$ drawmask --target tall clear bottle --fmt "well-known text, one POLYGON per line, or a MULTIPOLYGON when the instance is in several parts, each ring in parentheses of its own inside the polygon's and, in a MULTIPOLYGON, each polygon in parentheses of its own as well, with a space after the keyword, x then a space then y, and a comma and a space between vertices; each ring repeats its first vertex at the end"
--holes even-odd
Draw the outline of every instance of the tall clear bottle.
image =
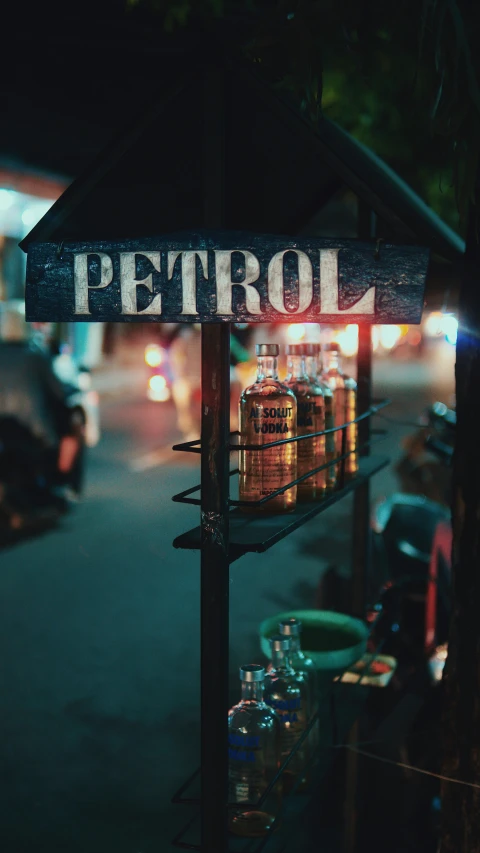
MULTIPOLYGON (((324 398, 325 418, 325 430, 333 429, 335 425, 334 408, 334 398, 333 393, 329 387, 323 380, 320 374, 320 358, 321 348, 319 343, 308 343, 302 345, 305 356, 305 367, 308 378, 315 389, 319 386, 322 392, 324 398)), ((325 435, 325 462, 331 462, 336 458, 335 441, 335 435, 333 432, 325 435)), ((326 479, 326 486, 327 492, 331 491, 335 488, 336 482, 336 466, 333 464, 327 468, 325 473, 326 479)))
MULTIPOLYGON (((279 714, 281 726, 280 747, 281 763, 285 760, 305 730, 308 722, 308 687, 304 677, 294 671, 290 663, 289 655, 290 645, 290 638, 279 634, 270 638, 271 654, 271 666, 265 677, 265 701, 279 714)), ((283 775, 283 787, 285 791, 289 791, 299 777, 303 777, 308 754, 308 744, 305 740, 294 755, 283 775)))
MULTIPOLYGON (((336 342, 322 346, 323 358, 323 369, 322 378, 330 388, 334 396, 335 425, 339 426, 356 418, 357 414, 357 382, 343 373, 340 362, 340 347, 336 342)), ((357 424, 351 424, 346 429, 346 452, 350 454, 345 460, 345 476, 348 480, 358 472, 357 436, 357 424)), ((342 448, 342 430, 338 430, 335 434, 336 454, 340 457, 342 448)), ((341 469, 341 463, 337 463, 337 478, 341 469)))
MULTIPOLYGON (((290 641, 289 658, 293 670, 304 678, 308 689, 308 696, 307 715, 309 721, 318 710, 319 694, 319 684, 318 671, 312 659, 302 651, 301 644, 302 621, 292 617, 281 621, 278 626, 279 632, 282 636, 288 637, 290 641)), ((308 738, 310 750, 316 749, 318 738, 318 725, 314 725, 308 738)))
MULTIPOLYGON (((278 379, 278 362, 279 346, 272 344, 258 344, 256 350, 258 364, 256 382, 244 390, 239 401, 240 440, 242 444, 261 445, 277 440, 296 437, 297 407, 295 395, 278 379)), ((271 494, 282 486, 297 479, 297 441, 267 449, 240 451, 239 500, 258 500, 271 494)), ((296 507, 297 487, 292 487, 282 494, 257 507, 241 507, 244 512, 279 513, 292 511, 296 507)))
MULTIPOLYGON (((284 383, 295 395, 297 402, 297 435, 306 435, 325 430, 325 405, 322 389, 317 385, 313 386, 305 372, 305 357, 303 345, 299 344, 292 344, 286 346, 288 373, 284 383)), ((297 442, 297 476, 301 476, 313 469, 325 463, 325 436, 319 436, 308 440, 297 442)), ((326 494, 326 469, 297 484, 297 500, 302 501, 321 499, 326 494)))
POLYGON ((301 645, 302 621, 292 617, 281 621, 278 626, 280 635, 290 639, 289 657, 290 665, 296 673, 302 675, 307 684, 308 690, 308 716, 309 720, 317 710, 319 685, 318 678, 318 671, 312 659, 302 651, 301 645))
MULTIPOLYGON (((280 739, 281 727, 278 715, 264 700, 264 690, 265 668, 259 665, 253 664, 240 667, 241 701, 230 709, 228 717, 229 765, 229 803, 256 804, 273 779, 280 765, 280 739)), ((230 811, 229 827, 232 832, 240 836, 256 837, 266 834, 280 808, 281 788, 279 781, 259 808, 248 808, 230 811)))

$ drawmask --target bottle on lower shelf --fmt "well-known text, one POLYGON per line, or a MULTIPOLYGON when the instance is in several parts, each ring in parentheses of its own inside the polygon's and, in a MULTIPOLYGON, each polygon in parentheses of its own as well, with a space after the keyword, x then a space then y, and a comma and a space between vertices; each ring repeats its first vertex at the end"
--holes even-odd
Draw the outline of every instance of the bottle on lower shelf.
POLYGON ((254 807, 274 778, 280 765, 280 740, 281 728, 279 716, 264 700, 264 690, 265 668, 259 665, 253 664, 240 667, 241 701, 231 709, 228 716, 229 766, 229 803, 238 803, 240 808, 229 811, 229 828, 232 833, 244 837, 258 837, 266 834, 270 829, 280 809, 281 801, 281 783, 276 784, 259 808, 254 807), (243 802, 246 808, 241 808, 243 802))
MULTIPOLYGON (((319 684, 318 671, 312 659, 303 652, 301 646, 301 639, 302 623, 299 619, 292 617, 283 620, 278 624, 279 633, 283 636, 288 637, 290 641, 289 658, 290 664, 295 673, 303 677, 307 686, 307 716, 309 722, 318 710, 319 694, 319 684)), ((308 745, 310 754, 316 749, 318 741, 318 723, 312 727, 308 739, 308 745)))
MULTIPOLYGON (((270 638, 271 655, 272 663, 265 677, 265 700, 279 715, 281 724, 280 753, 281 762, 284 762, 306 729, 308 722, 308 686, 302 674, 295 672, 290 663, 290 637, 279 634, 270 638)), ((308 745, 305 740, 295 753, 283 774, 283 790, 287 794, 304 774, 308 756, 308 745)))

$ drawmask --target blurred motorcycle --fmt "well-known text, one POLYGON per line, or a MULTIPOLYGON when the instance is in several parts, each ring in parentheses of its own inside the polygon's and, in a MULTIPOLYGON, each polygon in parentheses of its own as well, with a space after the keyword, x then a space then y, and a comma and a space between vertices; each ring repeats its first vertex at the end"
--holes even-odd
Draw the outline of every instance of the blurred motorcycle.
POLYGON ((65 388, 65 413, 63 417, 66 435, 60 442, 60 448, 46 448, 43 443, 28 427, 13 416, 0 417, 0 544, 11 542, 11 536, 21 536, 54 524, 71 506, 71 501, 82 493, 85 465, 85 446, 95 446, 100 436, 98 405, 98 396, 90 387, 90 376, 84 371, 76 371, 59 356, 54 359, 54 369, 65 388), (62 463, 66 458, 68 463, 64 472, 62 463))
POLYGON ((84 427, 83 432, 84 442, 87 447, 95 447, 101 438, 99 399, 98 392, 91 387, 92 383, 90 371, 85 368, 78 368, 68 348, 64 347, 52 360, 53 368, 55 373, 64 386, 66 395, 66 403, 72 414, 76 412, 80 420, 83 420, 84 427))
MULTIPOLYGON (((451 470, 457 413, 442 403, 435 403, 428 412, 426 422, 404 442, 405 452, 396 467, 396 472, 400 480, 401 490, 378 503, 374 509, 372 518, 374 571, 374 588, 370 590, 371 600, 377 600, 375 611, 370 614, 372 621, 377 618, 375 633, 380 637, 384 628, 389 634, 388 644, 397 647, 395 636, 402 639, 404 653, 416 655, 435 656, 435 650, 446 644, 451 608, 450 594, 451 574, 451 549, 452 535, 450 518, 451 470)), ((441 653, 438 662, 439 668, 447 655, 441 653)), ((400 654, 399 649, 395 648, 391 653, 400 654)))

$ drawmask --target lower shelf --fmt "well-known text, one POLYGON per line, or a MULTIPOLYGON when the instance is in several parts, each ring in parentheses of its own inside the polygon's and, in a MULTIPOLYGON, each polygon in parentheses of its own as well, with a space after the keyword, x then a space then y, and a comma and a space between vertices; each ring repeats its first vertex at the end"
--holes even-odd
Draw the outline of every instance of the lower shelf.
MULTIPOLYGON (((316 755, 309 771, 309 779, 308 790, 303 792, 294 791, 284 797, 283 806, 274 830, 259 838, 245 838, 229 835, 226 853, 262 853, 268 847, 268 853, 284 853, 291 850, 311 850, 306 843, 312 833, 312 800, 318 799, 317 793, 322 786, 327 785, 334 765, 353 725, 365 707, 370 689, 360 683, 356 685, 333 681, 325 674, 319 708, 318 725, 319 740, 316 755)), ((199 842, 200 826, 200 816, 198 811, 173 842, 173 846, 177 848, 200 851, 201 847, 199 842)), ((187 804, 189 800, 181 800, 175 795, 174 801, 187 804)), ((313 802, 313 812, 318 811, 318 804, 313 802)))
MULTIPOLYGON (((231 511, 229 515, 230 535, 230 553, 232 562, 247 552, 264 552, 315 516, 322 512, 365 483, 373 476, 389 464, 388 457, 371 456, 360 459, 359 471, 355 478, 345 484, 343 488, 337 490, 322 501, 298 504, 293 512, 283 515, 248 515, 237 509, 231 511)), ((201 549, 201 527, 199 526, 182 534, 174 540, 173 547, 196 550, 201 549)))

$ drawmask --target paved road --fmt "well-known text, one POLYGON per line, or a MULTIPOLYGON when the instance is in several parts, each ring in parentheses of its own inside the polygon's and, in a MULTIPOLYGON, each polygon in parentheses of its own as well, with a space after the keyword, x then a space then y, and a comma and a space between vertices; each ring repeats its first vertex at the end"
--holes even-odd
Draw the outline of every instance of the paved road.
MULTIPOLYGON (((169 795, 198 763, 199 628, 198 613, 199 576, 197 556, 170 548, 173 537, 197 522, 197 509, 171 504, 170 495, 198 481, 197 459, 170 453, 169 446, 176 437, 173 411, 144 401, 134 387, 126 398, 109 400, 103 407, 104 439, 91 454, 85 502, 55 531, 2 553, 0 575, 0 732, 0 848, 3 853, 149 853, 169 850, 169 840, 185 818, 181 807, 170 807, 169 795)), ((247 555, 231 567, 231 668, 257 657, 257 627, 260 620, 285 608, 312 604, 321 571, 333 563, 348 571, 351 501, 346 500, 259 558, 247 555)), ((375 369, 377 393, 396 395, 391 417, 412 420, 427 402, 450 393, 454 383, 451 353, 421 364, 380 363, 375 369)), ((395 452, 406 426, 393 425, 384 449, 395 452)), ((392 473, 378 476, 373 489, 375 496, 395 487, 392 473)))

